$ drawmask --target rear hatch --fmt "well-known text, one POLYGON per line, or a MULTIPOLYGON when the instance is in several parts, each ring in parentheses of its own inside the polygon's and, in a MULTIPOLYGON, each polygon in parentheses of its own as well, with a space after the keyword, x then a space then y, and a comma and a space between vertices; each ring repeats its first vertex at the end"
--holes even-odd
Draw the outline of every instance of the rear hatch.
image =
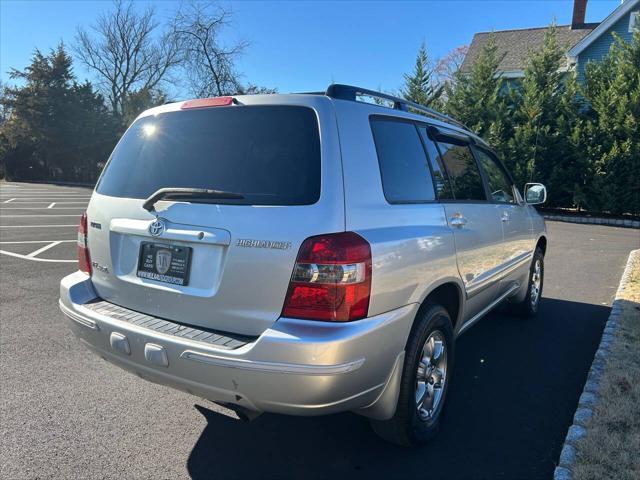
POLYGON ((206 108, 184 108, 184 104, 168 105, 152 110, 135 121, 117 145, 98 183, 88 209, 88 245, 93 266, 92 281, 99 296, 108 301, 136 311, 196 326, 248 335, 259 335, 280 316, 299 246, 308 236, 344 230, 343 189, 335 118, 330 101, 322 96, 276 96, 237 97, 239 104, 206 108), (143 209, 144 200, 162 188, 196 188, 233 192, 237 198, 206 198, 156 201, 153 213, 143 209))

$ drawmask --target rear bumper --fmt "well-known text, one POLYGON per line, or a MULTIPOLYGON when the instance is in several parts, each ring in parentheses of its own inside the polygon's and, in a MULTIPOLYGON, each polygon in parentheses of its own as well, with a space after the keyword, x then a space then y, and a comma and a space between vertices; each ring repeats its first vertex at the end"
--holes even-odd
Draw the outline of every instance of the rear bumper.
POLYGON ((60 307, 76 336, 92 350, 105 359, 148 380, 173 387, 221 403, 240 406, 250 410, 299 415, 318 415, 353 410, 378 418, 389 418, 395 408, 394 386, 401 370, 395 366, 401 364, 406 341, 418 305, 409 305, 387 313, 359 321, 346 323, 313 322, 281 318, 254 341, 233 350, 217 348, 209 344, 155 331, 96 312, 84 306, 96 298, 89 277, 80 271, 63 278, 60 288, 60 307))

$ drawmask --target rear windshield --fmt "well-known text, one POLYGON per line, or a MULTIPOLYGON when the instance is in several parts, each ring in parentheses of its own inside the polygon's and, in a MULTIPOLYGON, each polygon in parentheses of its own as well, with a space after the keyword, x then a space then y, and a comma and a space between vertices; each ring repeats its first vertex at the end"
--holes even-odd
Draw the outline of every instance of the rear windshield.
POLYGON ((127 131, 115 149, 96 187, 98 193, 110 196, 144 199, 160 188, 173 187, 203 188, 227 191, 244 195, 244 200, 220 200, 219 203, 274 205, 300 205, 316 203, 320 194, 320 144, 317 119, 314 111, 306 107, 286 106, 232 106, 170 112, 138 119, 127 131))

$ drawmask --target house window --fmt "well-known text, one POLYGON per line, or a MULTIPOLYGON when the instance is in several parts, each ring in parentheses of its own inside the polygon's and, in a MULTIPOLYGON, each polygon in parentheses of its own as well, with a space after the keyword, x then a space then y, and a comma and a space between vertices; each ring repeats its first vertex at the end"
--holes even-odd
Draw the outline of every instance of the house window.
POLYGON ((631 12, 630 16, 629 27, 629 32, 633 32, 636 30, 640 30, 640 11, 634 11, 636 12, 631 12))

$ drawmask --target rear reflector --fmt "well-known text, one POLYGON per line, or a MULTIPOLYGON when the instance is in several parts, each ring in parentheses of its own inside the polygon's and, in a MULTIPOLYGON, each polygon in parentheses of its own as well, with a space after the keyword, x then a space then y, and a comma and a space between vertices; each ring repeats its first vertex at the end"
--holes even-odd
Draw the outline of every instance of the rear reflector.
POLYGON ((187 101, 182 104, 181 109, 191 109, 206 108, 220 106, 229 106, 234 102, 233 97, 229 96, 222 97, 213 97, 209 98, 197 99, 187 101))
POLYGON ((307 238, 300 248, 288 290, 282 314, 283 317, 328 321, 350 321, 366 318, 368 311, 371 283, 371 252, 369 243, 355 232, 344 232, 307 238))
POLYGON ((77 254, 79 266, 79 270, 90 275, 91 275, 92 271, 89 251, 87 242, 88 226, 87 215, 85 211, 81 217, 78 229, 77 244, 77 254))

